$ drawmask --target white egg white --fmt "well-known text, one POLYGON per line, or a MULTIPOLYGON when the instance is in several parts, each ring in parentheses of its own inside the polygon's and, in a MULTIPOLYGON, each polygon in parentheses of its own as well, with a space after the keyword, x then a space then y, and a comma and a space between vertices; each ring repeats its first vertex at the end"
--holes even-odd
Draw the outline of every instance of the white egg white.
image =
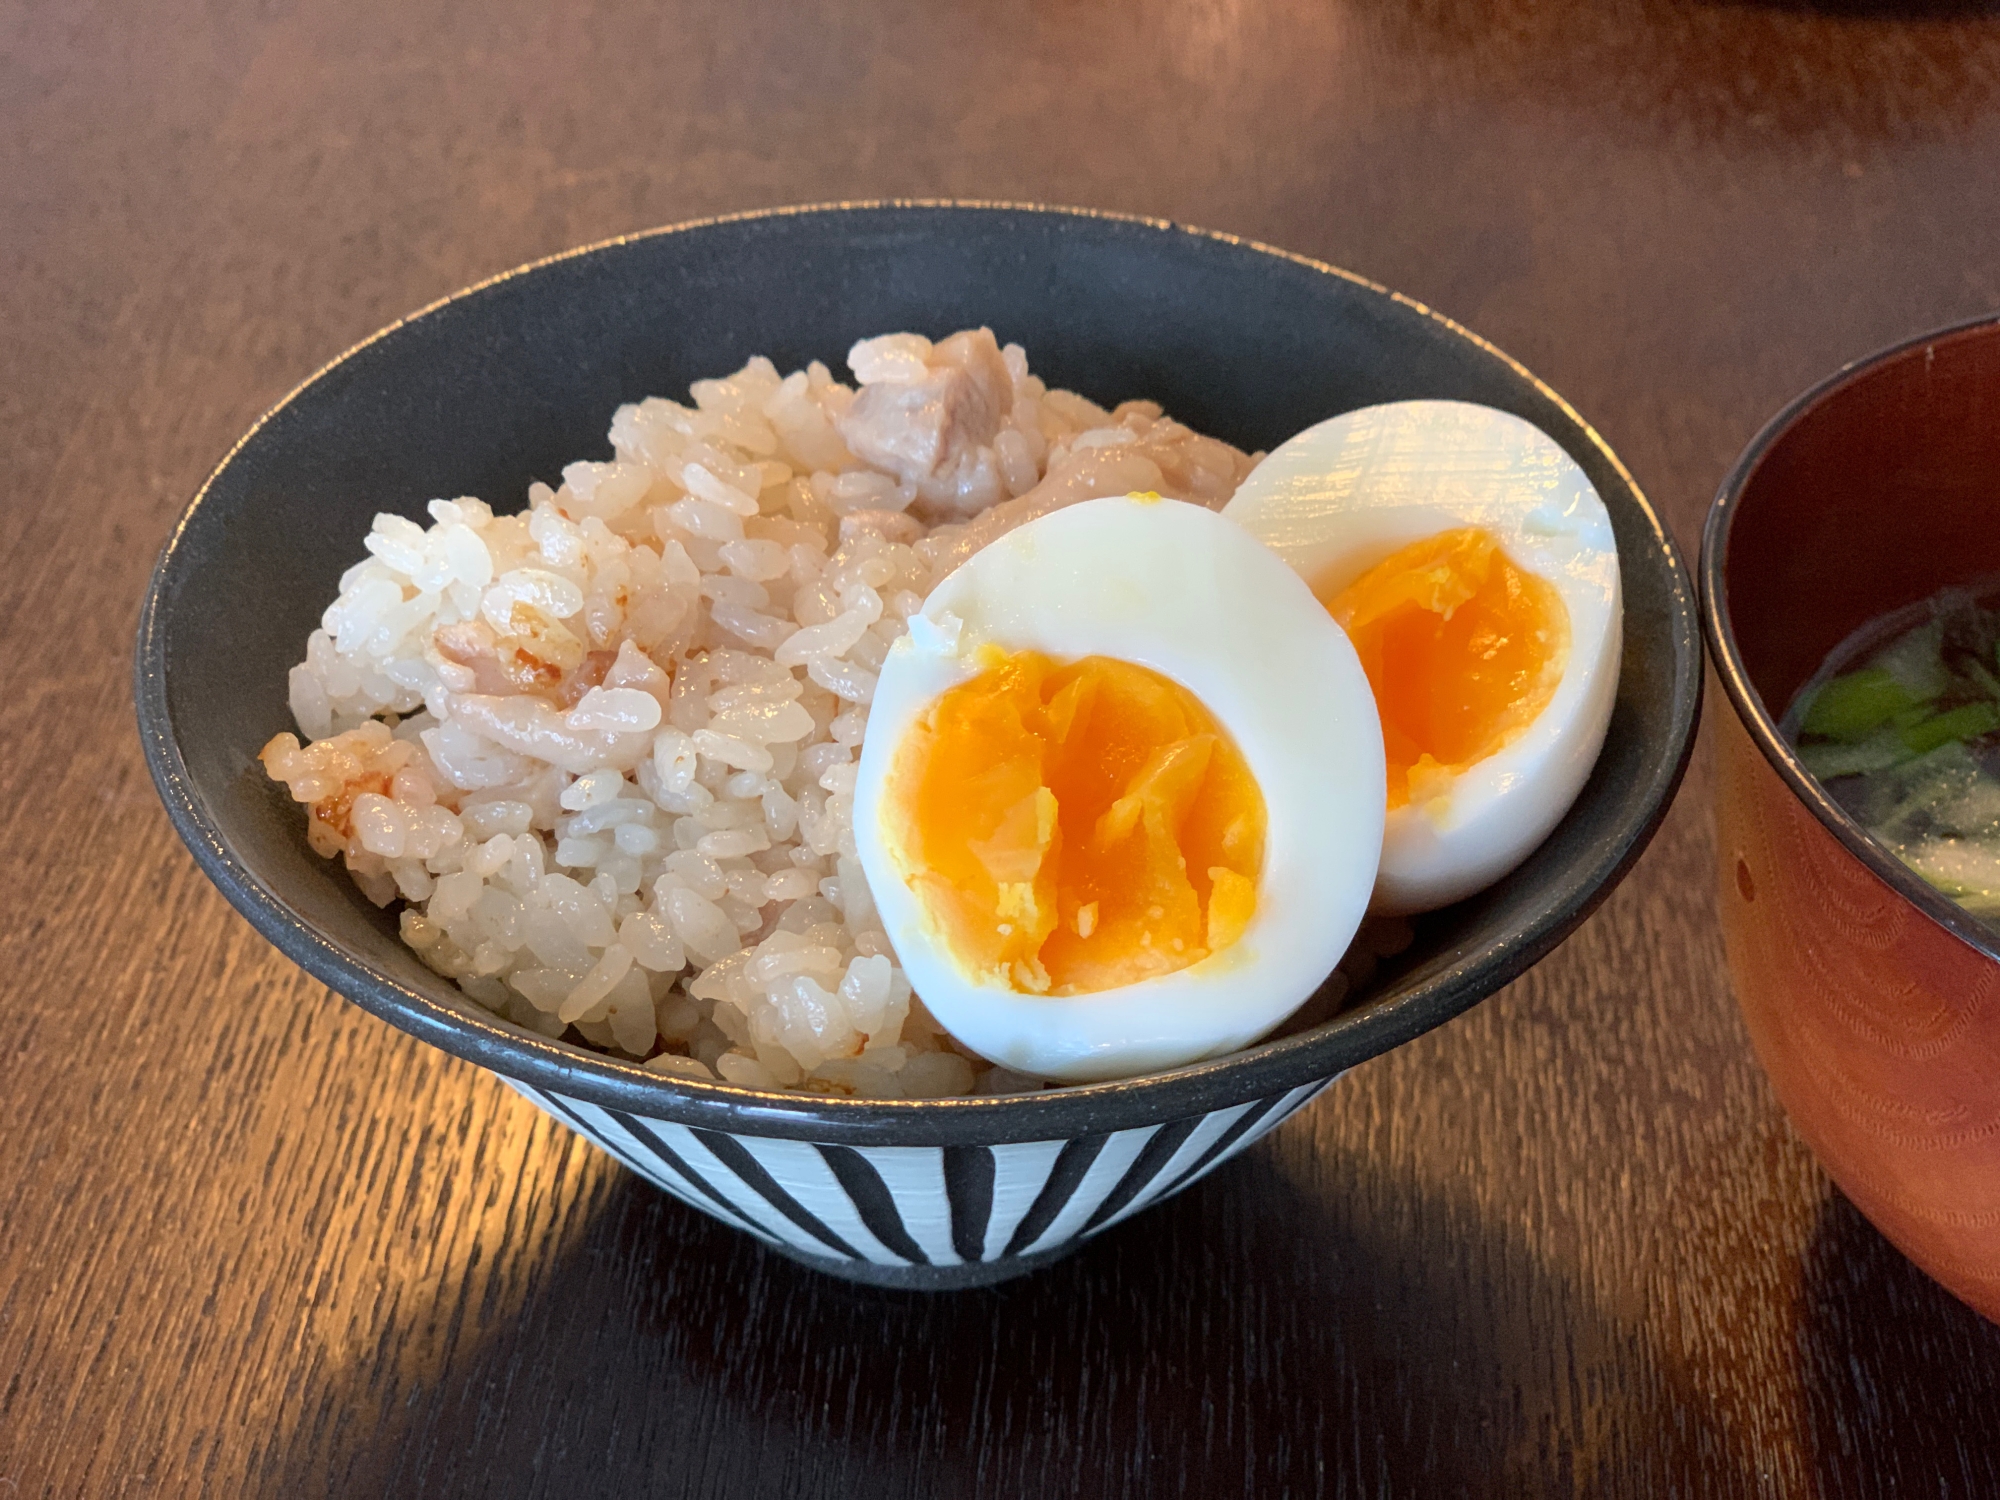
POLYGON ((1176 501, 1105 498, 1054 512, 990 544, 939 584, 881 670, 859 767, 853 822, 860 860, 895 950, 923 1003, 957 1039, 987 1059, 1028 1074, 1068 1082, 1108 1079, 1184 1064, 1240 1048, 1271 1030, 1313 994, 1339 961, 1368 907, 1381 843, 1386 782, 1379 720, 1365 676, 1349 642, 1297 575, 1240 527, 1207 509, 1176 501), (1146 666, 1193 692, 1234 739, 1266 802, 1267 836, 1255 916, 1237 943, 1183 970, 1112 990, 1060 997, 1027 994, 967 976, 936 935, 882 824, 885 782, 903 737, 940 694, 978 672, 978 650, 989 643, 1009 652, 1033 649, 1062 662, 1098 654, 1146 666))
POLYGON ((1326 601, 1403 546, 1447 530, 1475 525, 1489 531, 1514 565, 1553 584, 1569 614, 1570 645, 1563 676, 1551 702, 1520 737, 1455 776, 1447 792, 1388 814, 1374 909, 1397 914, 1432 910, 1474 893, 1507 874, 1549 835, 1582 789, 1601 748, 1616 691, 1622 640, 1622 608, 1616 543, 1606 509, 1586 475, 1552 438, 1520 417, 1470 403, 1422 399, 1364 408, 1310 427, 1273 451, 1242 483, 1223 513, 1268 544, 1326 601))

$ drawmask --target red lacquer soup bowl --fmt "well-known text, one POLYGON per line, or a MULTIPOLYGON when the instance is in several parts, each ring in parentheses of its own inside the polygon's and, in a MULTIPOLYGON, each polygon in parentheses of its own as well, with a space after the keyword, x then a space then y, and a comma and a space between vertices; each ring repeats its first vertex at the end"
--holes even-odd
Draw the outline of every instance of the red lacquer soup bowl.
POLYGON ((1733 712, 1718 717, 1719 899, 1735 989, 1757 1052, 1791 1120, 1843 1191, 1914 1262, 1983 1315, 2000 1322, 2000 937, 1917 877, 1851 819, 1804 769, 1777 728, 1787 705, 1835 646, 1867 622, 1942 589, 2000 576, 2000 320, 1987 319, 1905 343, 1843 370, 1783 411, 1754 441, 1724 485, 1706 523, 1701 564, 1702 616, 1714 668, 1733 712))

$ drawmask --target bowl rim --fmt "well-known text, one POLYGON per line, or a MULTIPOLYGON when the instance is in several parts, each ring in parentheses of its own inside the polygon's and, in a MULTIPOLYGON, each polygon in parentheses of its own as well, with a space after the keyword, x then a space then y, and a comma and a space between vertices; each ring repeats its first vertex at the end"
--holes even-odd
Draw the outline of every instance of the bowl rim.
POLYGON ((1790 792, 1842 846, 1879 879, 1935 923, 1989 959, 2000 962, 2000 935, 1919 877, 1845 811, 1805 767, 1749 677, 1739 649, 1728 604, 1727 569, 1731 534, 1744 494, 1770 453, 1802 420, 1853 385, 1894 362, 1945 343, 2000 330, 2000 313, 1986 313, 1903 338, 1844 364, 1791 400, 1761 427, 1724 478, 1704 520, 1698 568, 1701 624, 1711 664, 1729 703, 1757 750, 1790 792))
POLYGON ((888 198, 795 205, 711 216, 614 236, 526 262, 470 284, 391 322, 329 360, 283 396, 235 441, 202 482, 167 537, 143 597, 133 663, 135 708, 147 766, 173 824, 203 870, 252 926, 313 977, 385 1021, 506 1078, 618 1112, 744 1135, 879 1145, 998 1144, 1059 1139, 1198 1115, 1283 1094, 1381 1054, 1466 1012, 1547 955, 1602 903, 1648 846, 1671 804, 1691 758, 1704 684, 1692 578, 1670 531, 1618 455, 1568 401, 1497 346, 1420 301, 1329 263, 1243 237, 1149 216, 1009 200, 888 198), (672 1077, 533 1035, 477 1008, 407 987, 330 940, 239 860, 206 808, 179 752, 167 699, 164 608, 168 582, 191 524, 237 456, 278 416, 346 362, 414 321, 541 269, 642 241, 756 221, 913 210, 961 214, 1009 213, 1095 221, 1225 245, 1290 263, 1399 304, 1496 360, 1566 417, 1624 485, 1646 530, 1648 565, 1665 564, 1677 743, 1648 763, 1645 814, 1596 844, 1528 926, 1476 951, 1459 951, 1423 984, 1302 1032, 1172 1070, 1027 1094, 894 1101, 774 1092, 672 1077))

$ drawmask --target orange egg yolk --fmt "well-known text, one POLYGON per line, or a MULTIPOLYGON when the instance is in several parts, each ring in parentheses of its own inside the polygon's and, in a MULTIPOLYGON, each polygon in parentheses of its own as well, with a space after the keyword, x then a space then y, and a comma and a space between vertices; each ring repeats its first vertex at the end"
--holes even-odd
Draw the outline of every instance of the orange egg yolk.
POLYGON ((1378 702, 1387 756, 1388 805, 1393 808, 1442 794, 1455 774, 1501 749, 1524 731, 1548 705, 1561 679, 1569 647, 1568 612, 1552 584, 1513 565, 1489 531, 1463 527, 1406 545, 1325 602, 1354 645, 1378 702))
POLYGON ((911 888, 962 971, 1025 993, 1065 995, 1106 990, 1182 969, 1236 942, 1255 913, 1267 822, 1262 793, 1234 743, 1199 698, 1148 668, 1099 655, 1060 665, 1040 653, 989 650, 981 672, 934 700, 898 747, 884 790, 884 828, 911 888))

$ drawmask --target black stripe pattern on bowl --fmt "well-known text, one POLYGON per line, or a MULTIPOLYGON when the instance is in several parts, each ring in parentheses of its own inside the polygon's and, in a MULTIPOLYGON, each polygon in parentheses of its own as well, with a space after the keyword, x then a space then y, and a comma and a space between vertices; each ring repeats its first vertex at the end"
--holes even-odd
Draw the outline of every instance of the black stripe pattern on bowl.
POLYGON ((988 1283, 1035 1269, 1127 1217, 1183 1189, 1288 1118, 1334 1080, 1317 1080, 1281 1094, 1162 1124, 1060 1140, 965 1146, 854 1146, 801 1139, 726 1133, 637 1116, 508 1079, 522 1096, 669 1194, 780 1251, 830 1273, 879 1284, 942 1287, 988 1283))

